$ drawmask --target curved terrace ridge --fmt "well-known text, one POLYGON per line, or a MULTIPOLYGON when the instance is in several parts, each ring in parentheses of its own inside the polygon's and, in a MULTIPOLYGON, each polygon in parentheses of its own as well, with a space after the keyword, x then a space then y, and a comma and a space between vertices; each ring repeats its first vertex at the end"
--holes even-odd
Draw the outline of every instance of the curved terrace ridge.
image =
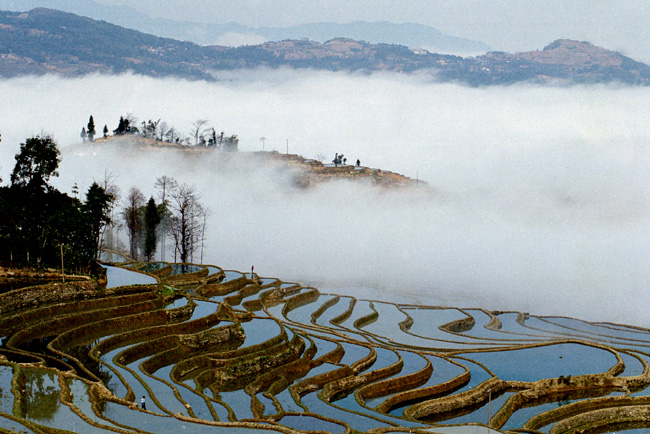
POLYGON ((192 432, 212 432, 216 426, 237 433, 269 432, 413 432, 451 427, 458 431, 479 424, 501 432, 517 431, 553 433, 606 432, 650 427, 648 415, 650 372, 650 330, 613 324, 590 323, 570 318, 539 317, 528 313, 491 311, 440 306, 414 306, 326 293, 297 283, 198 264, 141 263, 127 260, 109 265, 134 275, 148 275, 154 283, 113 286, 108 281, 71 280, 24 287, 0 295, 0 432, 24 431, 38 433, 99 432, 139 433, 175 431, 190 424, 192 432))

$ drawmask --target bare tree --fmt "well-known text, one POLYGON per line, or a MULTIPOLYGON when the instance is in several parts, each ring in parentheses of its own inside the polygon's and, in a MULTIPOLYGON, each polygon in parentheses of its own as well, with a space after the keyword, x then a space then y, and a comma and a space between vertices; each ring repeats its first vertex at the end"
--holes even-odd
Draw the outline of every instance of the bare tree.
POLYGON ((170 223, 170 233, 175 245, 175 259, 178 254, 181 263, 185 263, 192 258, 198 242, 201 240, 203 228, 201 218, 204 210, 197 200, 199 199, 194 186, 190 186, 183 184, 171 192, 170 208, 171 214, 170 223))
POLYGON ((202 207, 202 222, 200 234, 201 242, 200 259, 200 263, 203 264, 204 251, 205 237, 205 231, 207 224, 208 219, 212 213, 210 209, 206 207, 202 207))
POLYGON ((156 179, 155 187, 159 190, 159 196, 162 203, 167 203, 168 197, 170 193, 178 188, 178 184, 176 180, 172 177, 166 176, 168 175, 164 175, 156 179))
POLYGON ((103 183, 102 181, 102 186, 106 192, 114 196, 116 201, 119 200, 120 190, 116 183, 117 175, 110 171, 105 170, 103 183))
POLYGON ((131 258, 136 259, 138 258, 138 245, 143 233, 144 225, 142 215, 142 209, 145 203, 145 198, 142 192, 137 187, 132 187, 127 197, 123 212, 124 219, 127 227, 129 236, 130 254, 131 258))
POLYGON ((169 199, 170 193, 178 188, 178 183, 174 178, 164 175, 156 180, 155 187, 158 191, 158 195, 161 203, 161 220, 159 227, 161 233, 159 237, 161 241, 161 261, 165 261, 165 254, 166 248, 165 243, 166 235, 170 229, 170 218, 169 199))
POLYGON ((167 134, 170 129, 169 125, 164 121, 163 121, 158 125, 158 129, 156 135, 156 140, 161 141, 163 141, 167 134))
POLYGON ((140 133, 143 137, 157 140, 158 138, 159 124, 160 126, 161 120, 159 119, 156 121, 149 120, 147 121, 142 121, 141 126, 140 133))
POLYGON ((208 132, 207 123, 209 123, 205 120, 198 120, 192 123, 193 128, 191 131, 191 136, 194 140, 194 145, 196 146, 202 143, 206 143, 205 134, 208 132))
POLYGON ((120 194, 120 190, 116 183, 117 176, 112 172, 105 170, 103 182, 97 182, 112 199, 109 205, 110 222, 104 226, 100 234, 100 248, 104 241, 104 236, 106 236, 106 242, 109 249, 115 249, 115 236, 114 231, 117 227, 117 223, 115 222, 114 215, 115 205, 119 202, 120 194))
POLYGON ((125 117, 124 116, 124 121, 127 128, 126 134, 137 134, 139 131, 136 125, 137 125, 137 117, 136 117, 131 113, 127 113, 125 117))
POLYGON ((167 140, 168 142, 173 143, 179 143, 183 135, 179 132, 173 127, 171 127, 165 132, 164 136, 167 140))

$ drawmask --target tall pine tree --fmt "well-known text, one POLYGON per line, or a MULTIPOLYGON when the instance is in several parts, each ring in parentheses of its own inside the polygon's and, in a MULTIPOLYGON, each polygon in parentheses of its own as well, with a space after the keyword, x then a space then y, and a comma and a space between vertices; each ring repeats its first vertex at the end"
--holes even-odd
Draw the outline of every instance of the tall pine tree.
POLYGON ((88 122, 87 129, 87 133, 89 141, 94 141, 94 137, 96 133, 94 121, 93 116, 91 115, 88 122))
POLYGON ((145 231, 144 252, 146 261, 150 262, 156 250, 157 238, 157 228, 161 220, 157 206, 153 197, 151 197, 146 206, 145 213, 145 231))

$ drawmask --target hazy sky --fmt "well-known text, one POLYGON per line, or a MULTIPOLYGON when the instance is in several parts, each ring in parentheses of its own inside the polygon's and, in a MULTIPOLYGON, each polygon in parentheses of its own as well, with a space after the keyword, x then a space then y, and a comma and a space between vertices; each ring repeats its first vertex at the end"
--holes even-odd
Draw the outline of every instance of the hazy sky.
POLYGON ((526 85, 480 88, 434 83, 425 76, 392 74, 361 75, 340 73, 278 70, 226 73, 215 83, 125 76, 64 79, 50 76, 0 80, 0 107, 12 107, 2 111, 0 164, 5 183, 20 142, 33 133, 51 132, 65 152, 57 184, 67 192, 75 182, 84 190, 107 171, 114 173, 123 192, 137 184, 149 197, 156 178, 165 174, 196 186, 211 212, 205 262, 244 271, 254 264, 259 274, 306 283, 373 286, 383 291, 435 297, 451 305, 572 316, 588 320, 607 320, 648 326, 650 264, 650 122, 650 89, 609 86, 546 87, 526 85), (227 134, 239 134, 241 151, 261 150, 264 135, 266 150, 285 152, 287 138, 290 152, 330 160, 336 151, 364 164, 428 181, 435 193, 390 191, 336 182, 306 191, 288 188, 286 174, 272 165, 220 164, 218 154, 212 158, 186 158, 162 152, 142 156, 124 149, 100 148, 78 154, 71 152, 92 113, 99 128, 115 129, 119 116, 130 112, 141 120, 161 118, 187 135, 194 120, 204 119, 227 134))
POLYGON ((107 4, 126 4, 150 15, 180 20, 222 23, 230 21, 256 26, 285 26, 318 21, 347 22, 357 20, 371 21, 414 22, 432 26, 448 34, 477 40, 490 44, 494 49, 510 51, 539 49, 556 39, 565 38, 585 40, 648 61, 650 48, 650 9, 644 0, 577 0, 573 1, 559 0, 532 1, 526 0, 479 1, 475 0, 411 0, 407 2, 359 0, 318 0, 310 1, 280 0, 271 2, 259 0, 244 0, 236 2, 221 0, 168 0, 163 3, 151 0, 130 1, 124 0, 97 0, 107 4))

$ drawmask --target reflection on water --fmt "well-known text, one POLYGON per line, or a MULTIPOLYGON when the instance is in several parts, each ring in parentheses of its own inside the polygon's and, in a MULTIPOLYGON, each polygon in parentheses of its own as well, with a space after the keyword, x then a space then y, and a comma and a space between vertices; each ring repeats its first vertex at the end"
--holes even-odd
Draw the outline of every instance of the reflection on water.
POLYGON ((490 367, 491 371, 501 379, 512 381, 535 381, 546 378, 553 378, 569 375, 573 376, 605 372, 616 364, 617 360, 613 353, 599 348, 577 344, 557 344, 531 348, 526 348, 515 350, 466 354, 462 355, 490 367), (532 359, 536 363, 529 363, 532 359))
POLYGON ((301 416, 286 416, 281 419, 282 424, 292 428, 304 431, 322 431, 335 434, 345 432, 345 428, 344 426, 310 416, 301 416))
POLYGON ((203 269, 204 267, 188 264, 170 264, 172 268, 172 271, 170 275, 176 275, 181 274, 194 273, 199 271, 203 269))
POLYGON ((22 373, 21 384, 21 408, 20 406, 21 417, 35 421, 46 422, 52 419, 60 407, 59 396, 60 388, 58 382, 58 376, 52 371, 44 369, 24 369, 22 373))
MULTIPOLYGON (((74 324, 65 315, 73 309, 44 310, 43 318, 29 319, 34 331, 15 339, 19 349, 5 347, 11 336, 0 335, 0 414, 14 412, 13 379, 19 380, 16 399, 18 415, 49 427, 75 432, 109 432, 120 425, 131 431, 211 433, 225 429, 183 420, 180 415, 208 421, 253 420, 257 414, 277 417, 279 425, 294 429, 343 433, 345 422, 355 430, 366 431, 398 425, 406 428, 429 429, 442 422, 470 428, 468 424, 483 424, 516 395, 530 390, 533 398, 520 407, 509 407, 502 430, 519 430, 541 413, 597 398, 648 396, 650 378, 638 381, 646 374, 644 362, 650 361, 650 331, 615 325, 593 324, 567 318, 544 318, 522 313, 408 305, 344 296, 324 295, 313 288, 269 278, 252 281, 243 273, 228 269, 221 280, 191 276, 192 286, 175 285, 176 298, 161 298, 158 284, 147 288, 146 298, 159 300, 143 313, 128 309, 124 297, 107 290, 102 296, 119 298, 98 307, 98 318, 105 317, 102 306, 123 306, 125 315, 112 316, 114 323, 94 322, 92 316, 84 323, 74 324), (603 384, 618 384, 614 387, 572 387, 571 378, 600 375, 603 384), (92 402, 91 384, 103 384, 102 394, 135 401, 132 406, 103 399, 92 402), (51 369, 31 367, 17 370, 12 363, 41 363, 76 376, 63 380, 51 369), (434 403, 415 420, 404 419, 428 399, 434 403), (68 406, 61 404, 62 396, 72 400, 74 409, 99 426, 92 428, 68 406), (452 411, 438 413, 436 399, 457 403, 452 411), (559 388, 548 394, 537 390, 547 378, 559 388), (607 373, 617 363, 617 353, 625 366, 617 377, 607 373), (487 397, 481 394, 488 381, 502 385, 487 397), (148 413, 136 409, 142 394, 146 397, 148 413), (89 355, 101 348, 106 350, 99 362, 89 355), (54 353, 48 347, 57 337, 56 346, 64 355, 54 353), (70 395, 61 384, 70 386, 70 395)), ((133 270, 105 265, 109 287, 157 282, 155 278, 133 270)), ((172 274, 201 271, 202 266, 174 264, 172 274)), ((228 427, 230 433, 266 432, 256 428, 228 427)), ((159 270, 168 264, 160 262, 144 265, 147 271, 159 270)), ((617 424, 607 427, 634 432, 642 428, 617 424)), ((222 272, 219 267, 207 266, 208 276, 222 272)), ((539 428, 539 432, 549 432, 555 422, 539 428)), ((0 420, 0 429, 16 425, 0 420)))
POLYGON ((128 261, 128 259, 124 256, 120 254, 115 253, 108 251, 102 251, 100 255, 100 261, 110 263, 123 263, 128 261))
POLYGON ((158 282, 154 277, 134 271, 112 266, 102 265, 106 269, 107 275, 107 288, 113 288, 121 286, 143 284, 154 284, 158 282))
POLYGON ((152 263, 147 263, 140 269, 143 271, 149 273, 160 270, 161 269, 167 266, 169 264, 162 262, 150 262, 152 263))
POLYGON ((97 378, 101 380, 103 384, 108 385, 110 382, 112 375, 111 371, 94 358, 89 355, 91 349, 97 342, 96 340, 95 343, 67 348, 65 349, 65 353, 74 358, 75 361, 68 359, 63 360, 69 363, 78 366, 77 373, 78 375, 91 381, 96 380, 88 376, 85 371, 86 369, 97 378), (85 370, 81 369, 83 366, 85 370))
POLYGON ((2 416, 0 414, 0 429, 3 429, 10 433, 30 434, 35 432, 24 425, 18 422, 2 416))
POLYGON ((9 366, 0 366, 0 412, 2 412, 11 414, 13 410, 13 396, 11 393, 11 382, 13 378, 13 368, 9 366))

